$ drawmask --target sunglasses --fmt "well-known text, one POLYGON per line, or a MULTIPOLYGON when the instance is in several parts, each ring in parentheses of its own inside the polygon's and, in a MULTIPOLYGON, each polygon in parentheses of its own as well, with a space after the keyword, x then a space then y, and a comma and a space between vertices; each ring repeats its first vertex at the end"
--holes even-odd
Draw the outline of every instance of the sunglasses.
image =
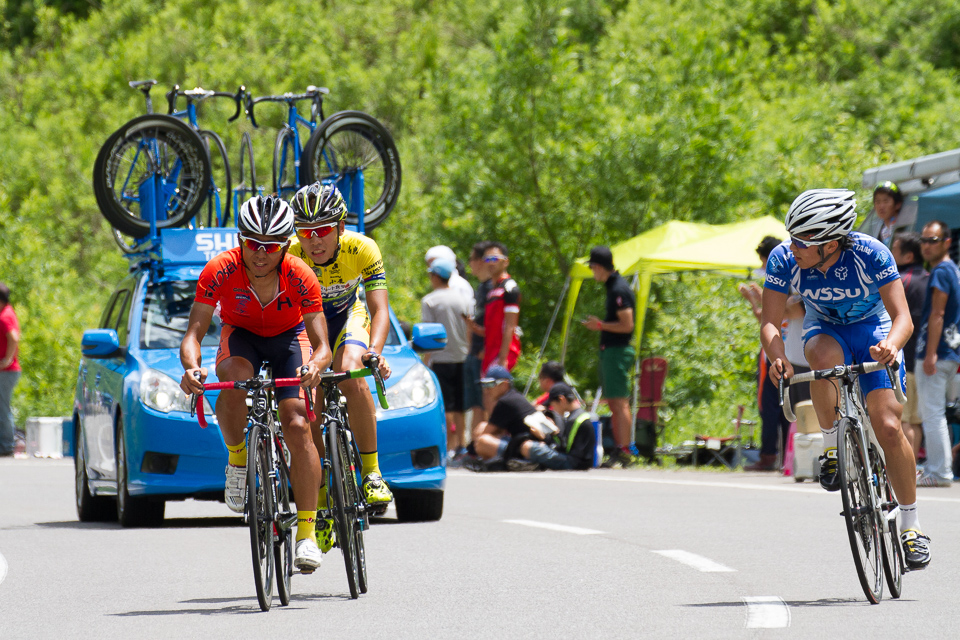
POLYGON ((487 256, 483 258, 483 262, 488 263, 494 263, 507 258, 505 256, 497 255, 490 255, 492 256, 487 256))
POLYGON ((325 237, 331 233, 336 229, 337 225, 333 224, 334 225, 327 225, 318 227, 304 228, 298 228, 296 232, 298 237, 303 238, 320 238, 325 237))
POLYGON ((920 237, 919 242, 923 244, 933 244, 937 243, 942 242, 945 238, 935 236, 933 237, 920 237))
POLYGON ((261 241, 240 235, 240 239, 243 246, 250 250, 255 252, 261 250, 269 254, 279 252, 287 246, 288 241, 261 241))
POLYGON ((830 240, 825 241, 803 240, 793 236, 791 236, 791 241, 796 247, 801 249, 805 249, 811 246, 818 246, 829 243, 830 240))

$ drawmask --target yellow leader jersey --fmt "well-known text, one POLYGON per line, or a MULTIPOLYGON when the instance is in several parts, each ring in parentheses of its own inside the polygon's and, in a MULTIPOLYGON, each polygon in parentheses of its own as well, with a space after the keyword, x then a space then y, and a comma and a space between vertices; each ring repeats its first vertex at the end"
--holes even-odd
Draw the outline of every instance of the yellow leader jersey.
POLYGON ((321 287, 324 313, 328 319, 347 312, 358 299, 358 290, 361 282, 367 291, 387 288, 384 265, 380 251, 375 241, 368 237, 352 231, 345 231, 340 240, 340 251, 334 263, 326 267, 316 265, 303 249, 297 237, 290 246, 289 253, 304 260, 317 276, 321 287))

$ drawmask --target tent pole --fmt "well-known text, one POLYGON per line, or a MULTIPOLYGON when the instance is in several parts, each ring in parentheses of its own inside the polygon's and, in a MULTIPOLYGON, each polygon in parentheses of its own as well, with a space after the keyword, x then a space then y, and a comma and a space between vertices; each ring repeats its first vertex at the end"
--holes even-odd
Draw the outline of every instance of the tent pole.
POLYGON ((532 381, 537 374, 539 365, 547 346, 550 335, 570 283, 571 277, 568 275, 565 281, 559 298, 556 304, 539 352, 533 369, 529 377, 524 390, 524 396, 528 393, 532 385, 532 381))
MULTIPOLYGON (((641 356, 640 349, 641 345, 638 339, 637 344, 637 350, 635 362, 635 375, 633 387, 633 394, 631 411, 631 415, 633 422, 632 428, 635 432, 636 416, 639 406, 639 396, 641 356)), ((639 293, 639 281, 640 273, 638 271, 634 278, 632 285, 635 292, 639 293)))

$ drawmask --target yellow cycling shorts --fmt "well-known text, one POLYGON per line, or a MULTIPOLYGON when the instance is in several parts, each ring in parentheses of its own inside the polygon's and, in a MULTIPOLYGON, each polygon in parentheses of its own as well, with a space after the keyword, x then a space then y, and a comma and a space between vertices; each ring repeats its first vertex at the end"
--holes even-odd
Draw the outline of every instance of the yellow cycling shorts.
POLYGON ((332 318, 327 318, 328 337, 332 353, 336 356, 337 350, 346 345, 357 345, 366 351, 369 347, 371 322, 365 304, 358 298, 345 312, 338 314, 332 318))

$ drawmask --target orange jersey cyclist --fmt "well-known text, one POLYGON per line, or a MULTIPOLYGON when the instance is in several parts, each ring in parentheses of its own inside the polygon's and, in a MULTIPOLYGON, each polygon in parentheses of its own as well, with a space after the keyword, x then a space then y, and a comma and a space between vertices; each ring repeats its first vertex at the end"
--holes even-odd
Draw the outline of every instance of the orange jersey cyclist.
MULTIPOLYGON (((299 189, 292 201, 297 236, 290 249, 291 254, 301 257, 313 270, 323 291, 323 311, 325 315, 335 371, 345 371, 363 367, 368 354, 380 355, 388 336, 389 326, 388 291, 381 253, 376 243, 365 235, 345 230, 346 205, 336 186, 317 183, 299 189), (359 294, 361 284, 364 288, 369 315, 359 294)), ((362 462, 362 491, 374 514, 382 513, 393 497, 380 472, 377 451, 376 416, 372 396, 366 381, 362 378, 345 381, 339 385, 347 403, 350 425, 355 435, 362 462)), ((328 515, 318 521, 318 539, 321 550, 325 552, 334 545, 333 521, 328 515)), ((323 442, 319 423, 314 423, 313 435, 317 448, 323 453, 323 442)), ((390 368, 384 357, 379 358, 379 367, 384 378, 390 376, 390 368)), ((318 509, 326 509, 326 487, 321 485, 318 509)), ((323 401, 318 393, 318 404, 323 401)))
MULTIPOLYGON (((206 333, 218 305, 223 323, 215 370, 220 381, 244 380, 255 376, 266 362, 276 378, 301 377, 304 386, 315 387, 319 382, 319 374, 328 367, 332 359, 322 308, 321 290, 311 270, 302 260, 288 253, 289 237, 294 231, 293 212, 289 204, 273 196, 257 196, 244 203, 237 218, 240 246, 215 256, 201 272, 187 330, 181 344, 181 361, 185 370, 180 387, 188 394, 201 392, 208 370, 201 366, 200 340, 206 333), (299 372, 303 365, 309 367, 302 377, 299 372)), ((294 564, 306 574, 316 569, 323 559, 315 538, 316 499, 323 469, 312 437, 301 387, 277 388, 281 428, 292 457, 291 480, 299 511, 294 564)), ((229 454, 225 498, 228 507, 236 512, 244 512, 247 455, 244 432, 247 419, 245 390, 221 390, 215 410, 229 454)))

